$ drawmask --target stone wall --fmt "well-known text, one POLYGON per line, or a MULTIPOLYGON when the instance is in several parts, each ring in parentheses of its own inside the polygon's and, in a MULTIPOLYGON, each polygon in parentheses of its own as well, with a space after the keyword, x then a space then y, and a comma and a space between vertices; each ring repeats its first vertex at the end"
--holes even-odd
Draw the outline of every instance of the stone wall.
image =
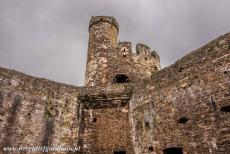
POLYGON ((119 151, 124 151, 128 154, 133 154, 133 148, 131 140, 131 135, 130 133, 131 127, 128 116, 129 111, 129 107, 128 102, 132 93, 132 86, 121 84, 115 84, 113 85, 109 85, 105 87, 95 87, 85 89, 79 96, 79 98, 84 106, 84 110, 82 114, 83 119, 81 124, 82 128, 81 136, 82 142, 83 152, 87 153, 100 154, 112 154, 119 151))
MULTIPOLYGON (((55 147, 59 146, 68 147, 78 146, 79 126, 81 115, 81 109, 82 107, 77 98, 79 88, 77 87, 71 86, 29 76, 18 72, 0 68, 0 153, 3 152, 3 147, 9 147, 44 146, 55 147)), ((8 153, 18 153, 16 151, 8 153)))
POLYGON ((230 151, 230 138, 229 134, 230 128, 229 110, 230 104, 230 33, 229 33, 213 41, 201 48, 187 55, 172 65, 162 70, 154 75, 149 79, 142 82, 137 85, 130 101, 130 119, 132 123, 133 145, 134 143, 135 153, 140 154, 155 153, 159 154, 168 148, 182 148, 184 153, 204 154, 209 153, 226 153, 230 151))
MULTIPOLYGON (((105 87, 77 87, 58 83, 44 79, 37 78, 26 75, 22 73, 2 68, 0 68, 0 135, 0 153, 20 153, 17 151, 3 151, 3 147, 31 147, 35 146, 62 147, 80 147, 80 153, 112 153, 115 151, 125 151, 129 154, 133 154, 133 149, 130 136, 131 126, 128 117, 129 107, 128 102, 132 93, 132 87, 128 84, 119 84, 109 85, 105 87)), ((42 153, 40 150, 35 153, 42 153)), ((63 153, 68 153, 68 151, 64 151, 63 153)))

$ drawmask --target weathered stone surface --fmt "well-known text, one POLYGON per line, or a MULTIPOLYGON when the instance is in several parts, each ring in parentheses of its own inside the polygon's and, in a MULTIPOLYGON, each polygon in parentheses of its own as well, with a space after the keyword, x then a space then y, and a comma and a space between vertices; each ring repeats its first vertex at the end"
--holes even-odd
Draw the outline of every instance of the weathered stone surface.
POLYGON ((170 66, 153 75, 152 77, 136 85, 130 101, 130 118, 132 122, 132 128, 134 145, 136 153, 150 153, 148 147, 153 147, 153 152, 160 153, 167 148, 177 147, 182 148, 184 153, 226 153, 230 151, 229 146, 230 137, 229 135, 230 127, 229 110, 225 112, 221 111, 222 106, 230 106, 230 82, 228 74, 230 70, 230 51, 229 47, 230 37, 229 33, 213 41, 201 48, 189 54, 170 66), (145 122, 149 122, 148 127, 145 126, 145 122), (220 42, 229 42, 224 44, 220 42), (183 121, 186 117, 187 121, 183 121))
MULTIPOLYGON (((229 114, 230 110, 230 33, 223 35, 201 48, 192 52, 168 67, 160 70, 160 59, 157 53, 144 44, 136 44, 137 53, 132 53, 131 42, 117 42, 117 36, 119 28, 115 19, 111 17, 101 16, 91 18, 89 30, 89 43, 85 85, 84 87, 71 86, 43 79, 33 77, 11 70, 0 68, 0 153, 4 153, 3 147, 36 146, 45 146, 54 147, 58 146, 69 147, 80 147, 79 153, 92 154, 111 154, 115 152, 124 151, 128 154, 144 154, 151 153, 160 154, 173 152, 184 153, 205 154, 209 153, 226 154, 230 151, 230 118, 229 114)), ((16 151, 10 152, 5 153, 20 153, 16 151)), ((61 153, 70 153, 66 151, 61 153)))
POLYGON ((56 83, 48 80, 36 78, 17 72, 1 68, 0 69, 0 89, 1 93, 0 122, 0 148, 2 153, 3 147, 10 146, 8 147, 17 146, 40 146, 44 145, 53 146, 77 146, 79 127, 79 102, 77 98, 78 94, 77 93, 80 88, 72 86, 56 83), (12 78, 16 79, 19 83, 17 86, 10 84, 12 78))

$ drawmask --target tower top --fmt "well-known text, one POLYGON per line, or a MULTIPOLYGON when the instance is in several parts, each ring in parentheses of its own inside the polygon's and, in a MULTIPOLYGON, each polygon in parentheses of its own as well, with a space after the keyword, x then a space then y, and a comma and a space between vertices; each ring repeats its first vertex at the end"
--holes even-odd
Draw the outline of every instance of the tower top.
POLYGON ((90 30, 91 26, 99 22, 107 22, 113 25, 117 29, 117 33, 119 30, 119 26, 115 18, 111 16, 92 16, 90 20, 89 27, 90 30))

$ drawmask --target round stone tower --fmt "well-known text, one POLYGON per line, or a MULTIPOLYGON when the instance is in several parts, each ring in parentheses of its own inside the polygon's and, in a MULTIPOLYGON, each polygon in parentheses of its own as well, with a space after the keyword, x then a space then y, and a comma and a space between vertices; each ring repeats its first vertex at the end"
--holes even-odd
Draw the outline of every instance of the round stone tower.
POLYGON ((86 71, 85 82, 85 86, 92 86, 96 85, 105 84, 107 83, 107 77, 109 73, 108 66, 108 58, 112 56, 113 54, 113 50, 116 48, 117 44, 117 39, 119 28, 119 27, 115 19, 115 18, 107 16, 92 16, 89 25, 89 36, 88 49, 88 53, 86 71))
POLYGON ((151 48, 144 44, 137 44, 136 49, 136 53, 133 52, 131 42, 123 41, 125 42, 118 42, 117 40, 119 28, 117 21, 113 17, 105 16, 92 16, 89 25, 89 34, 88 53, 86 71, 85 82, 85 86, 101 86, 111 84, 132 83, 139 82, 144 79, 148 78, 155 73, 160 70, 160 59, 157 53, 151 50, 151 48))

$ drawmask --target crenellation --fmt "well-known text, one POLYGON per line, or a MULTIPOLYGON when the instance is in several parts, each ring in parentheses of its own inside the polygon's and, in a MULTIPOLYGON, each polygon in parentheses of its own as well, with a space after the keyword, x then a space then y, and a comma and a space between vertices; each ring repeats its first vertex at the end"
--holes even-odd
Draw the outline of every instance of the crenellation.
POLYGON ((142 43, 137 43, 136 48, 136 53, 142 55, 149 55, 151 52, 151 48, 148 46, 142 43))

